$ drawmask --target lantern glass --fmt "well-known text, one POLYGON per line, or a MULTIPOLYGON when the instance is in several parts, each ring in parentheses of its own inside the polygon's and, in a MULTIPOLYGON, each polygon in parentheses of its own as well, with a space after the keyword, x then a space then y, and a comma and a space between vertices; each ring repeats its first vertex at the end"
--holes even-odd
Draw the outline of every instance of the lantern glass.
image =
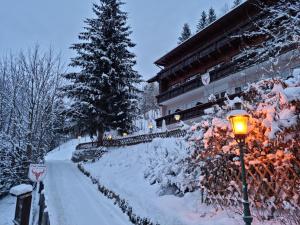
POLYGON ((112 135, 108 135, 108 140, 112 140, 112 135))
POLYGON ((125 131, 123 134, 124 138, 125 137, 128 135, 125 131))
POLYGON ((176 121, 179 121, 181 117, 179 114, 176 114, 174 117, 176 121))
POLYGON ((231 125, 235 136, 236 135, 247 135, 248 133, 248 126, 249 116, 247 115, 234 115, 236 116, 232 116, 228 119, 230 119, 231 125))
POLYGON ((148 126, 149 129, 152 129, 153 128, 153 124, 151 123, 149 123, 148 126))

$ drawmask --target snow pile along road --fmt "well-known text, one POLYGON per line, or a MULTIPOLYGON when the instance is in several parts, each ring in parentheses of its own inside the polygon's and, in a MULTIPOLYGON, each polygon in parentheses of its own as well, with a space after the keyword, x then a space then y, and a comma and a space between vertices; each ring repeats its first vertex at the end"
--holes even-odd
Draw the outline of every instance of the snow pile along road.
POLYGON ((127 216, 109 200, 99 193, 96 186, 91 183, 91 181, 80 172, 75 164, 70 161, 72 155, 79 140, 71 140, 52 151, 46 156, 47 174, 45 180, 45 193, 47 209, 49 214, 51 225, 129 225, 130 223, 127 216))
POLYGON ((16 203, 16 197, 11 196, 7 196, 0 200, 0 225, 12 225, 13 223, 14 216, 16 203))
POLYGON ((139 216, 149 218, 154 222, 164 225, 218 225, 239 224, 240 221, 230 218, 232 213, 227 214, 225 211, 216 212, 213 208, 200 203, 200 192, 187 193, 182 197, 177 197, 171 194, 173 190, 169 189, 162 190, 163 184, 169 180, 164 176, 168 171, 174 170, 178 161, 186 156, 184 145, 184 141, 179 139, 171 138, 169 139, 156 139, 151 143, 137 145, 124 148, 115 148, 111 149, 97 162, 84 164, 85 169, 91 172, 92 176, 98 179, 101 184, 120 195, 120 197, 126 199, 133 208, 133 211, 139 216))
POLYGON ((72 139, 49 152, 46 157, 45 156, 46 161, 55 160, 71 160, 72 155, 75 150, 76 146, 77 144, 78 146, 78 140, 76 139, 72 139))

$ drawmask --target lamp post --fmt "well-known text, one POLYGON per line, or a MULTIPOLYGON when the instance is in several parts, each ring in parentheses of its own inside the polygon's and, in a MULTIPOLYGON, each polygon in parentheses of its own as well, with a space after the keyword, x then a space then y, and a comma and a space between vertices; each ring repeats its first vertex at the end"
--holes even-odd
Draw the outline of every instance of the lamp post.
POLYGON ((244 159, 245 141, 246 137, 248 133, 248 126, 249 116, 245 110, 234 110, 229 113, 228 118, 231 124, 234 135, 240 149, 241 174, 242 182, 243 204, 244 208, 243 219, 246 225, 251 225, 253 219, 251 215, 249 202, 248 197, 248 193, 246 177, 246 172, 244 159))
POLYGON ((179 122, 181 118, 182 117, 178 114, 175 114, 174 117, 177 122, 179 122))
POLYGON ((149 122, 148 124, 149 132, 152 133, 153 127, 153 126, 152 122, 149 122))

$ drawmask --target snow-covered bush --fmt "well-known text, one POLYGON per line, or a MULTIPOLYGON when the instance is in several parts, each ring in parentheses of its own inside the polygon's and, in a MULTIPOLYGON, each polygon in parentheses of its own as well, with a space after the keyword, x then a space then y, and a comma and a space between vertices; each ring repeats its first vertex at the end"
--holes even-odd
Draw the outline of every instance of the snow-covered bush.
POLYGON ((299 186, 300 178, 300 123, 299 119, 300 105, 300 78, 291 78, 287 80, 278 78, 264 80, 250 85, 241 98, 228 99, 223 107, 216 106, 206 111, 206 115, 202 117, 202 121, 191 127, 187 138, 191 155, 186 160, 190 162, 182 165, 192 170, 201 167, 201 174, 196 178, 198 182, 206 192, 206 201, 210 203, 225 204, 240 203, 241 196, 240 192, 241 188, 240 177, 239 151, 226 116, 236 102, 242 103, 244 109, 251 115, 249 133, 247 140, 248 149, 245 158, 248 174, 249 191, 252 204, 257 210, 256 214, 263 217, 268 216, 276 216, 279 212, 288 211, 294 221, 289 220, 288 223, 299 222, 296 215, 300 208, 299 186))
POLYGON ((197 179, 195 179, 196 167, 193 171, 193 173, 189 173, 189 167, 182 165, 187 163, 186 158, 190 155, 188 149, 184 140, 180 138, 169 138, 168 140, 162 141, 159 139, 155 139, 152 143, 153 148, 155 148, 151 150, 155 152, 149 156, 149 164, 148 168, 144 171, 144 177, 148 180, 151 185, 156 183, 161 186, 160 195, 171 194, 182 196, 182 194, 188 191, 193 191, 192 187, 196 184, 192 183, 197 179))
POLYGON ((171 145, 157 140, 153 142, 155 158, 150 159, 150 165, 144 174, 151 184, 158 183, 161 187, 159 194, 175 194, 181 197, 184 193, 200 189, 204 191, 204 201, 209 204, 235 206, 237 211, 241 212, 241 188, 239 152, 227 116, 228 112, 233 109, 235 103, 241 103, 243 107, 251 116, 250 121, 249 134, 247 138, 247 149, 245 158, 248 175, 249 193, 254 214, 262 219, 276 217, 287 223, 291 224, 299 222, 297 217, 300 207, 299 187, 300 177, 300 123, 299 119, 300 105, 300 78, 292 78, 285 80, 278 78, 264 80, 250 85, 240 98, 228 99, 223 106, 216 105, 206 110, 200 122, 191 126, 185 139, 178 139, 170 140, 171 145))

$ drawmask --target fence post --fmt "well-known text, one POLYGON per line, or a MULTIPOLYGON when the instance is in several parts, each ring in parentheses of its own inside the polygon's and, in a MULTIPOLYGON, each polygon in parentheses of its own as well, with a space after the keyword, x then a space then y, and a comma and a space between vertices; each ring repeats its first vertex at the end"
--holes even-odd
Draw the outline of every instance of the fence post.
POLYGON ((29 225, 30 214, 32 197, 32 191, 33 189, 31 185, 23 184, 10 188, 10 192, 12 195, 17 197, 17 200, 15 212, 15 217, 13 221, 14 225, 29 225))

